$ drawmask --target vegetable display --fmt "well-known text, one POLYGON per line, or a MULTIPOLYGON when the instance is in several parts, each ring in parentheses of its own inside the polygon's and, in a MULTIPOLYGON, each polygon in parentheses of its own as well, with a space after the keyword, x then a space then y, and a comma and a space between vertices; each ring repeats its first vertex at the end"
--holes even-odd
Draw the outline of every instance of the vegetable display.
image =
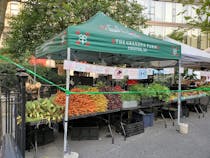
MULTIPOLYGON (((94 95, 95 94, 91 95, 90 94, 91 100, 92 98, 96 105, 96 111, 99 112, 103 112, 107 111, 107 107, 108 101, 106 97, 102 94, 96 94, 94 95)), ((99 92, 99 89, 95 87, 91 87, 87 89, 89 92, 99 92)))
POLYGON ((65 106, 66 96, 66 94, 64 92, 58 91, 54 97, 53 98, 53 103, 57 105, 64 106, 65 106))
POLYGON ((52 121, 58 122, 62 120, 63 118, 64 108, 61 106, 57 106, 52 103, 49 99, 45 98, 46 99, 40 99, 33 101, 28 101, 26 104, 26 122, 34 122, 42 120, 45 120, 49 122, 52 121))
MULTIPOLYGON (((109 110, 120 109, 122 107, 122 103, 120 95, 116 94, 105 94, 106 99, 107 97, 108 103, 108 108, 109 110)), ((101 92, 112 92, 116 91, 114 88, 110 87, 106 86, 108 87, 103 87, 99 89, 101 92)))
POLYGON ((140 93, 136 94, 131 94, 134 96, 129 96, 134 98, 136 97, 138 100, 150 98, 158 98, 160 100, 168 102, 169 101, 170 93, 170 89, 168 87, 164 86, 160 85, 162 84, 152 83, 154 84, 150 84, 147 86, 143 86, 142 84, 138 84, 130 86, 129 90, 132 91, 136 91, 140 93))
MULTIPOLYGON (((182 92, 181 96, 184 97, 189 97, 199 95, 209 95, 205 92, 201 91, 185 91, 187 92, 182 92)), ((178 93, 177 92, 173 92, 173 94, 172 92, 169 98, 170 101, 174 101, 174 100, 178 99, 178 93)))
MULTIPOLYGON (((84 94, 74 94, 70 95, 70 103, 69 112, 69 116, 75 116, 84 115, 97 112, 97 108, 96 104, 92 98, 91 99, 90 95, 84 94)), ((78 88, 74 88, 70 90, 73 92, 85 92, 85 90, 78 88)))

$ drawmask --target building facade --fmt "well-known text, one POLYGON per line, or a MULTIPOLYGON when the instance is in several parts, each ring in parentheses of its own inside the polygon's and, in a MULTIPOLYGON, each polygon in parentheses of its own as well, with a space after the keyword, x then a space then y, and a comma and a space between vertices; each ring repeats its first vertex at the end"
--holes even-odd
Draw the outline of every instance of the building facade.
POLYGON ((8 2, 7 8, 5 16, 5 20, 4 29, 2 34, 0 38, 0 48, 4 47, 3 46, 3 41, 5 38, 9 29, 9 21, 11 17, 16 15, 18 14, 20 10, 22 5, 21 4, 20 2, 19 2, 12 1, 8 2))
MULTIPOLYGON (((186 5, 184 6, 180 3, 169 2, 171 1, 169 0, 162 0, 158 1, 152 0, 138 0, 138 2, 146 8, 144 12, 150 20, 147 24, 148 24, 148 28, 144 29, 143 30, 144 33, 150 35, 154 35, 157 37, 163 38, 179 28, 187 28, 186 21, 184 17, 185 16, 189 16, 193 17, 196 15, 195 10, 191 7, 196 7, 196 5, 186 5), (184 15, 180 13, 186 10, 185 14, 184 15)), ((195 28, 185 32, 183 42, 194 47, 196 47, 203 50, 209 47, 210 47, 210 32, 209 34, 201 32, 199 29, 195 28)))

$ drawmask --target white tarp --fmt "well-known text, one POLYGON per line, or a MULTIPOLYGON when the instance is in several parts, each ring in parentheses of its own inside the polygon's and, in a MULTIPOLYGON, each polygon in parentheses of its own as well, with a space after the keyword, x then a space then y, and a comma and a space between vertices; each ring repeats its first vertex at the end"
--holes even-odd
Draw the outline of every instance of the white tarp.
POLYGON ((198 63, 204 63, 200 65, 206 65, 210 66, 210 53, 208 53, 199 49, 195 48, 190 46, 177 41, 170 38, 166 37, 164 40, 169 42, 181 45, 181 52, 182 56, 181 61, 182 61, 182 65, 189 65, 193 64, 191 65, 198 63))

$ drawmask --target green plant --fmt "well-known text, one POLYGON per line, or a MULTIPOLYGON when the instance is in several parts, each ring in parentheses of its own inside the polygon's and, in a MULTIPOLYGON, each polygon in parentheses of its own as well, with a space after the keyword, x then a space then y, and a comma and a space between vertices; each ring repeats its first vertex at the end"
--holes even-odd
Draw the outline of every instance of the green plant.
POLYGON ((140 101, 142 97, 143 94, 144 96, 144 91, 145 89, 143 85, 144 84, 137 84, 133 85, 129 87, 129 91, 133 91, 138 93, 132 94, 133 95, 138 99, 136 100, 140 101))
POLYGON ((163 86, 160 84, 158 84, 154 83, 150 85, 150 89, 151 91, 152 97, 156 97, 160 100, 167 101, 165 102, 169 101, 170 96, 171 92, 170 94, 170 89, 168 87, 164 86, 163 86))
POLYGON ((6 63, 1 63, 0 66, 0 86, 10 89, 16 89, 18 84, 17 85, 18 81, 18 80, 15 74, 16 74, 16 67, 14 65, 6 63))
POLYGON ((140 101, 140 97, 136 94, 122 94, 120 95, 122 100, 125 101, 132 101, 137 100, 135 101, 140 101))
POLYGON ((205 85, 198 87, 202 89, 202 91, 203 91, 208 95, 210 96, 210 85, 205 85))

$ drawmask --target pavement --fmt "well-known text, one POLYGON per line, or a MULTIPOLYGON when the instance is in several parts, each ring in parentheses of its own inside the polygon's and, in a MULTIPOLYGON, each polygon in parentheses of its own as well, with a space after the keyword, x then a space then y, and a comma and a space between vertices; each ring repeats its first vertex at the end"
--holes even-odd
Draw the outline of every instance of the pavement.
MULTIPOLYGON (((154 122, 154 126, 146 128, 144 133, 130 137, 125 141, 122 136, 115 132, 115 142, 113 145, 111 142, 111 138, 106 136, 106 130, 101 130, 100 136, 99 140, 73 141, 71 141, 69 137, 68 141, 71 147, 71 151, 79 153, 79 158, 210 158, 210 112, 206 114, 204 118, 202 117, 199 119, 195 113, 191 112, 189 118, 184 118, 180 121, 189 124, 189 133, 184 135, 177 132, 177 126, 173 126, 169 119, 167 122, 169 127, 165 128, 162 118, 154 122)), ((56 140, 52 143, 42 146, 38 147, 38 158, 63 158, 63 134, 59 133, 56 133, 56 140)), ((26 158, 34 158, 34 152, 32 149, 30 152, 26 151, 26 158)))

